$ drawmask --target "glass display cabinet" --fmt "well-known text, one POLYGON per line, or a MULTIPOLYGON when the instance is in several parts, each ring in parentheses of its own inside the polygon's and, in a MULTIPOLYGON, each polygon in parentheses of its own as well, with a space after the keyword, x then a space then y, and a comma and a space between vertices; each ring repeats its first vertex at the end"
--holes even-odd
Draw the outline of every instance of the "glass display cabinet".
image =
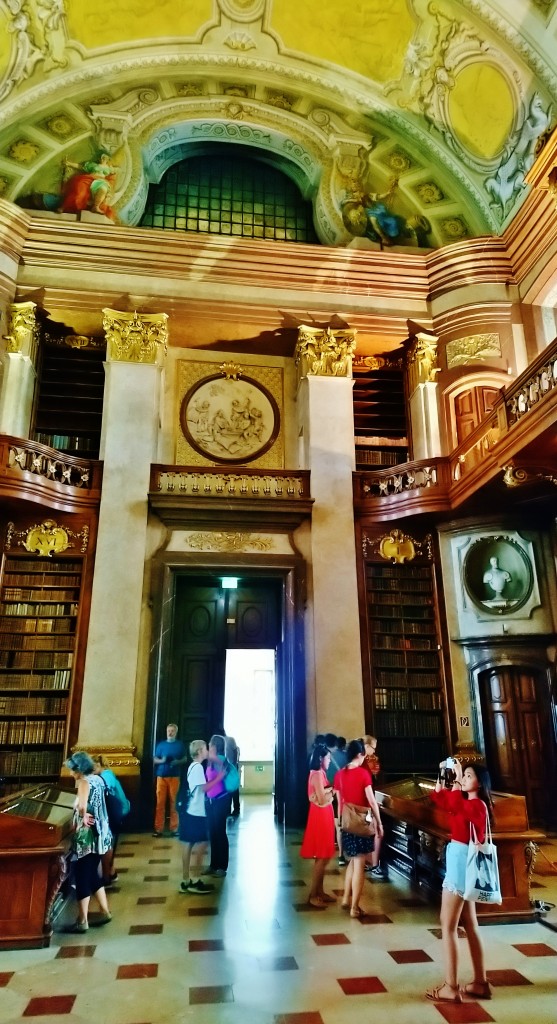
MULTIPOLYGON (((421 776, 413 776, 384 786, 375 793, 381 809, 385 830, 382 854, 390 867, 404 875, 419 889, 432 896, 440 892, 445 870, 445 848, 450 836, 449 817, 444 810, 433 804, 429 796, 435 785, 435 780, 421 776)), ((501 906, 477 904, 478 918, 486 923, 512 923, 537 920, 536 913, 530 894, 530 878, 533 870, 538 842, 545 838, 544 833, 529 829, 525 796, 505 793, 493 793, 493 835, 497 848, 503 902, 501 906)))
POLYGON ((0 949, 37 948, 49 946, 52 932, 51 918, 54 902, 67 872, 66 866, 72 828, 74 793, 46 784, 0 799, 0 949))

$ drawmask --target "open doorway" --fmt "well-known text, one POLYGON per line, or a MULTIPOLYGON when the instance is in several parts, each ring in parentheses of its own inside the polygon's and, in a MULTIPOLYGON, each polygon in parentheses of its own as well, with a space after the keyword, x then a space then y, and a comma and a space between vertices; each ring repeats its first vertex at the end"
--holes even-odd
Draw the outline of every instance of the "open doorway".
POLYGON ((224 725, 227 734, 234 737, 239 748, 242 768, 241 789, 246 794, 271 795, 274 791, 274 768, 276 744, 276 679, 275 666, 276 658, 274 649, 230 649, 226 651, 225 676, 224 725))

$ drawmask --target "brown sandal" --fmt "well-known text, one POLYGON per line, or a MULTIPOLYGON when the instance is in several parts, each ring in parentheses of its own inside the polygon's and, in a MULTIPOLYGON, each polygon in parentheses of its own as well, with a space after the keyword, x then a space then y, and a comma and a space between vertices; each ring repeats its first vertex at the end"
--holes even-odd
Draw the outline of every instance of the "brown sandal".
POLYGON ((462 1003, 462 997, 460 989, 458 987, 455 989, 444 981, 442 984, 435 988, 426 992, 425 994, 428 999, 438 1002, 447 1002, 459 1004, 462 1003), (445 987, 456 993, 452 997, 440 995, 441 991, 445 987))

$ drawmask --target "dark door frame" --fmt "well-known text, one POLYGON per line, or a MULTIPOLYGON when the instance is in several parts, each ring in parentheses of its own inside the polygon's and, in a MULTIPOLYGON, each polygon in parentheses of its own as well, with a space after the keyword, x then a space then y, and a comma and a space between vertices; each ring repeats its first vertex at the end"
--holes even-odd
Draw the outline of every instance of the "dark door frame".
POLYGON ((298 827, 303 824, 307 810, 306 785, 307 749, 304 630, 304 617, 306 570, 305 560, 299 555, 284 555, 212 553, 181 554, 163 551, 152 560, 151 599, 153 610, 152 648, 148 688, 142 766, 143 804, 149 809, 152 804, 152 754, 156 740, 163 735, 166 722, 157 721, 165 682, 169 675, 170 642, 176 575, 190 575, 196 579, 218 575, 234 575, 251 579, 281 581, 281 639, 277 651, 277 746, 275 762, 275 808, 278 821, 287 827, 298 827))

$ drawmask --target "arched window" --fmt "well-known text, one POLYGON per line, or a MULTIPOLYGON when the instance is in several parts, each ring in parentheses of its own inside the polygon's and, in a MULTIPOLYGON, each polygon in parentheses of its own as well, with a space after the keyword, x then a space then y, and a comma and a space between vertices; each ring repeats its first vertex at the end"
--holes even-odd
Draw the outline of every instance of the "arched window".
POLYGON ((157 185, 151 185, 141 226, 272 240, 319 243, 313 225, 311 203, 304 200, 296 184, 283 172, 265 161, 249 155, 240 147, 209 147, 206 153, 185 159, 172 166, 157 185))

